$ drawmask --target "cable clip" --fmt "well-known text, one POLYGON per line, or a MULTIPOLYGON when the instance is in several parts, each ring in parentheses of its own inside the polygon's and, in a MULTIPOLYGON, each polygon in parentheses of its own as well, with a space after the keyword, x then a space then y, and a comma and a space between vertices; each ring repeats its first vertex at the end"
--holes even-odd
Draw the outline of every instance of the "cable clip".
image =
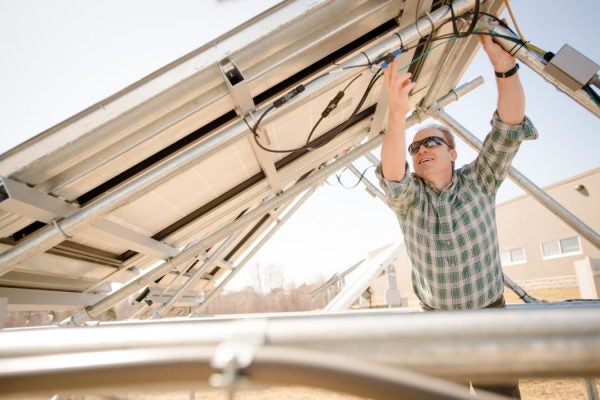
POLYGON ((54 226, 65 238, 66 239, 72 239, 72 236, 68 235, 61 227, 58 223, 56 219, 53 219, 52 222, 54 226))
POLYGON ((230 399, 232 399, 235 389, 248 382, 244 375, 243 370, 252 364, 257 348, 265 342, 266 320, 247 320, 233 322, 234 325, 229 332, 234 332, 231 338, 226 340, 218 345, 211 360, 211 366, 219 371, 209 377, 209 384, 215 388, 223 388, 228 389, 230 399))
POLYGON ((255 350, 255 346, 241 342, 225 342, 218 345, 215 351, 211 364, 212 367, 219 370, 219 372, 211 375, 209 379, 209 383, 211 387, 228 389, 230 398, 232 398, 234 390, 240 386, 245 379, 242 370, 250 365, 253 361, 255 350))

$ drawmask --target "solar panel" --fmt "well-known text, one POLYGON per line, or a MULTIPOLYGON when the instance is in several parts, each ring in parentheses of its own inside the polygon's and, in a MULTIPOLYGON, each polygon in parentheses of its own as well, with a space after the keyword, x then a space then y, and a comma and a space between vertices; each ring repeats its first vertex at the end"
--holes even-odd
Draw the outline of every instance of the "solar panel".
MULTIPOLYGON (((473 37, 461 41, 431 42, 429 33, 435 23, 437 36, 451 32, 451 25, 438 22, 449 19, 449 8, 440 1, 405 2, 377 0, 315 1, 284 1, 246 23, 0 156, 0 174, 3 178, 0 223, 1 238, 0 286, 22 291, 39 290, 39 305, 75 309, 98 304, 98 294, 104 296, 103 308, 123 298, 109 291, 163 264, 160 274, 145 286, 171 293, 195 276, 190 292, 209 294, 256 243, 293 199, 288 199, 250 220, 230 234, 214 241, 179 264, 171 264, 187 248, 220 231, 253 210, 285 193, 347 152, 379 134, 386 108, 381 79, 377 80, 359 110, 353 112, 379 68, 369 65, 376 57, 407 45, 408 37, 415 46, 398 56, 417 80, 410 106, 442 96, 457 84, 479 45, 473 37), (251 128, 274 101, 300 85, 306 88, 287 103, 268 112, 256 133, 263 148, 299 150, 282 153, 265 151, 255 142, 251 128), (307 138, 330 100, 345 87, 345 95, 334 111, 318 125, 306 150, 307 138), (55 293, 77 294, 77 301, 66 302, 55 293)), ((455 1, 457 12, 469 10, 473 1, 455 1)), ((486 10, 495 14, 503 1, 485 2, 486 10)))

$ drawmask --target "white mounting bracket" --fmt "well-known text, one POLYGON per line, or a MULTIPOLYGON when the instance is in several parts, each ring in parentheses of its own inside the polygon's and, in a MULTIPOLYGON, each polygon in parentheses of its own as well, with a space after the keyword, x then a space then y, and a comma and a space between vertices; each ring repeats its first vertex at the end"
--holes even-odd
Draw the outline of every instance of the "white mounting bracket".
POLYGON ((225 58, 218 64, 223 75, 228 91, 229 91, 235 105, 236 112, 243 117, 249 113, 255 111, 256 107, 250 92, 249 87, 245 78, 238 67, 232 60, 225 58))

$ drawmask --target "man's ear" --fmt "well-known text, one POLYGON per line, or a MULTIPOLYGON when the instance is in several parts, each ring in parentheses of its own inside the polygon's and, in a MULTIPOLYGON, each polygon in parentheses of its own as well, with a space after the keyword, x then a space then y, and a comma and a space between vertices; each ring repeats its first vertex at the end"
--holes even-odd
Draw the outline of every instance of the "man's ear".
POLYGON ((454 161, 456 161, 457 157, 457 151, 454 149, 450 149, 451 160, 454 161))

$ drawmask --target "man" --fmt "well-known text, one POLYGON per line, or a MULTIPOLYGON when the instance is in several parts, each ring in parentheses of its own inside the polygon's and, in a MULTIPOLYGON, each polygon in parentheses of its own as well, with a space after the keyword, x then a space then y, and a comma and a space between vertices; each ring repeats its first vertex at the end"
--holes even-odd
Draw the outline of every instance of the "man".
MULTIPOLYGON (((515 59, 486 35, 479 38, 496 72, 498 93, 497 110, 492 121, 492 130, 488 135, 476 160, 455 171, 454 162, 457 156, 453 137, 447 129, 439 126, 429 127, 418 131, 409 147, 414 173, 408 173, 406 159, 405 118, 408 111, 408 95, 413 86, 409 73, 400 73, 395 62, 391 63, 384 74, 389 101, 388 124, 382 147, 381 164, 376 170, 390 206, 397 216, 403 232, 407 251, 412 263, 412 285, 425 310, 462 310, 504 306, 503 289, 503 277, 498 248, 495 218, 495 197, 522 140, 538 138, 536 130, 524 114, 525 98, 515 59)), ((517 382, 509 386, 484 388, 497 393, 520 398, 517 382)))

